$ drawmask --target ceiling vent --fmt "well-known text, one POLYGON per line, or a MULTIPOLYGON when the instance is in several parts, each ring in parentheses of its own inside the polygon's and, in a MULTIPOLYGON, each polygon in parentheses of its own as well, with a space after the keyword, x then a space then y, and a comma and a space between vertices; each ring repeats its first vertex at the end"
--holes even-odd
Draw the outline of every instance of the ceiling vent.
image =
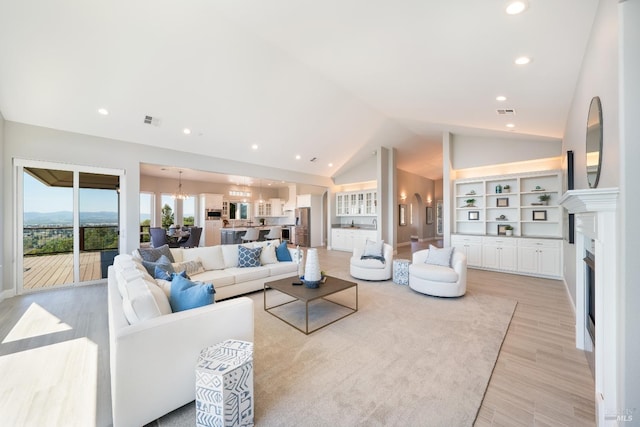
POLYGON ((515 109, 511 108, 507 108, 509 109, 497 109, 496 111, 498 115, 514 115, 516 114, 515 109))
POLYGON ((161 119, 152 117, 153 116, 146 115, 144 119, 144 123, 146 124, 153 125, 157 127, 160 126, 160 120, 161 119))
POLYGON ((310 162, 315 162, 317 159, 317 157, 314 157, 310 159, 310 162))

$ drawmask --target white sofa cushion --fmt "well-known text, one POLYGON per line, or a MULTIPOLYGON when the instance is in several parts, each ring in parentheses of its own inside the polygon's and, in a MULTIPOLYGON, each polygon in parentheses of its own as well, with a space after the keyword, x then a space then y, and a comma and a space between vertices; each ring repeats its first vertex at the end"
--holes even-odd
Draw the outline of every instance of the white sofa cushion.
POLYGON ((221 244, 214 246, 202 247, 187 249, 183 250, 183 261, 191 261, 200 259, 205 270, 220 270, 226 268, 221 244))
POLYGON ((268 267, 264 266, 258 267, 249 267, 241 268, 237 267, 233 268, 229 268, 225 270, 229 273, 235 275, 235 283, 245 282, 259 279, 269 277, 270 271, 268 267))
POLYGON ((184 249, 182 248, 170 248, 170 251, 173 256, 174 260, 174 262, 183 262, 184 260, 183 255, 184 249))
POLYGON ((141 321, 167 314, 172 312, 167 298, 163 291, 153 282, 140 278, 126 283, 126 289, 127 297, 123 297, 123 309, 128 322, 131 324, 135 324, 141 321))
POLYGON ((225 267, 226 268, 238 267, 238 244, 231 244, 229 245, 221 245, 220 247, 222 251, 225 267))
POLYGON ((216 289, 226 286, 232 285, 236 283, 235 275, 226 270, 209 270, 194 276, 190 279, 197 281, 200 281, 208 283, 212 283, 216 289))
POLYGON ((296 263, 288 261, 289 262, 280 262, 273 264, 269 264, 268 266, 271 276, 274 276, 287 273, 297 274, 298 270, 298 266, 296 263))
POLYGON ((453 268, 436 265, 426 264, 411 264, 409 267, 410 271, 410 275, 422 279, 439 282, 445 282, 454 283, 458 281, 458 275, 453 268))

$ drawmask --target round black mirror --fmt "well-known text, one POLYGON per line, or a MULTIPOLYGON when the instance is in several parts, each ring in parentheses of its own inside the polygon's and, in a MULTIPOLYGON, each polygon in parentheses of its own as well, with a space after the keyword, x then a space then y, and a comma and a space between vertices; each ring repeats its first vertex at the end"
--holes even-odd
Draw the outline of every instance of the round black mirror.
POLYGON ((603 130, 602 109, 601 102, 599 97, 594 97, 591 101, 588 116, 586 138, 586 167, 588 184, 590 188, 596 188, 598 184, 602 162, 603 134, 603 130))

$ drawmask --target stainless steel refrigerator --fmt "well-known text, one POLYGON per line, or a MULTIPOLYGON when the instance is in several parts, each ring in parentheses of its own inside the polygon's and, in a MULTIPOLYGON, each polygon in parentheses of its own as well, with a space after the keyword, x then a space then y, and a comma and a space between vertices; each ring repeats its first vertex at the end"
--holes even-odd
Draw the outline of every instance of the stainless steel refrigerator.
POLYGON ((302 247, 310 247, 310 208, 297 208, 295 211, 296 222, 295 231, 296 244, 300 245, 302 247))

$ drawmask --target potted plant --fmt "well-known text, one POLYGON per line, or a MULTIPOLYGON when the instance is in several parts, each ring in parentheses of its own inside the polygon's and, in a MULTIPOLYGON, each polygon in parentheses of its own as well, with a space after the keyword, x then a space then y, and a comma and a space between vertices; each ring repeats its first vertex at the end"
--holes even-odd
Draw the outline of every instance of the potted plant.
POLYGON ((472 198, 470 199, 465 200, 466 204, 466 207, 475 207, 475 201, 477 200, 472 198))
POLYGON ((510 191, 510 186, 511 185, 507 184, 503 186, 503 192, 505 193, 509 193, 510 191))
POLYGON ((512 236, 513 234, 513 226, 509 225, 506 225, 505 228, 506 232, 506 236, 512 236))
POLYGON ((549 194, 541 194, 543 195, 539 195, 538 198, 541 204, 543 205, 547 205, 551 197, 549 194))

